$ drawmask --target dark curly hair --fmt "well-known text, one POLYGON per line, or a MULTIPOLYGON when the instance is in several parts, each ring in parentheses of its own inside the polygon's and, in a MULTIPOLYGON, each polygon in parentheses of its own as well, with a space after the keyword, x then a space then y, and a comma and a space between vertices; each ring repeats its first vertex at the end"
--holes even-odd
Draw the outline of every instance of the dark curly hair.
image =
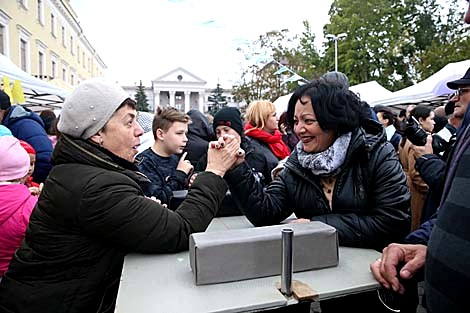
POLYGON ((370 113, 368 105, 361 101, 357 95, 351 91, 345 90, 343 86, 337 83, 331 82, 327 82, 322 79, 316 79, 307 84, 301 86, 294 92, 289 101, 287 112, 287 121, 291 128, 294 124, 294 116, 295 106, 298 100, 303 104, 307 104, 305 97, 310 98, 315 115, 321 129, 324 130, 334 130, 339 135, 350 132, 361 126, 362 122, 370 117, 370 113))

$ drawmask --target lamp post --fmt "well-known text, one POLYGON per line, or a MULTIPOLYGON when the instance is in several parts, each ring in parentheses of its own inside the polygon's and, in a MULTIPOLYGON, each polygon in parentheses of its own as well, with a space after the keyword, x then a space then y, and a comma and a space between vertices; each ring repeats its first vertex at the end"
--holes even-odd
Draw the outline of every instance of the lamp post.
POLYGON ((328 33, 325 37, 329 40, 333 40, 335 44, 335 72, 339 71, 338 70, 338 60, 337 53, 338 47, 337 49, 338 41, 338 40, 343 38, 347 37, 347 34, 345 33, 341 33, 337 35, 329 34, 328 33))

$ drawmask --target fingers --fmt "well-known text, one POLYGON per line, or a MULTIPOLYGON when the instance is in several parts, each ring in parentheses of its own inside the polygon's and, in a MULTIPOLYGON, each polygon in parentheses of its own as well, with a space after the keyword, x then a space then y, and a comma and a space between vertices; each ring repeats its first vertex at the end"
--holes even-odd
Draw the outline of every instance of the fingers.
POLYGON ((380 258, 371 263, 370 265, 370 269, 375 279, 383 286, 388 289, 390 288, 390 284, 385 279, 382 275, 380 270, 382 261, 380 258))
POLYGON ((187 155, 187 152, 184 152, 181 157, 180 160, 183 160, 188 161, 186 160, 185 159, 187 155))

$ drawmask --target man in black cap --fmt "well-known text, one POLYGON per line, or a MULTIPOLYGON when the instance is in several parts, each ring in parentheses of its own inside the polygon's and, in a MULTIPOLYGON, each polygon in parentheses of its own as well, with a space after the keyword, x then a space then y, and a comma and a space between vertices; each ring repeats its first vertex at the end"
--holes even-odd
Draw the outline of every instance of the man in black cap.
MULTIPOLYGON (((424 223, 414 234, 420 231, 424 234, 426 225, 433 230, 429 238, 424 236, 421 244, 408 245, 392 244, 384 249, 382 257, 371 264, 371 270, 375 278, 386 288, 390 288, 401 293, 405 291, 402 282, 414 276, 424 267, 425 271, 425 288, 428 310, 433 313, 448 312, 468 312, 470 307, 470 300, 468 296, 470 289, 470 230, 470 203, 466 194, 470 188, 470 123, 470 112, 467 105, 470 100, 470 68, 462 78, 448 83, 449 88, 457 90, 456 95, 453 99, 458 99, 459 110, 466 114, 457 132, 457 140, 446 168, 446 178, 437 219, 435 224, 424 223)), ((470 2, 463 20, 470 25, 470 2)), ((431 147, 431 138, 428 136, 427 148, 431 147)))

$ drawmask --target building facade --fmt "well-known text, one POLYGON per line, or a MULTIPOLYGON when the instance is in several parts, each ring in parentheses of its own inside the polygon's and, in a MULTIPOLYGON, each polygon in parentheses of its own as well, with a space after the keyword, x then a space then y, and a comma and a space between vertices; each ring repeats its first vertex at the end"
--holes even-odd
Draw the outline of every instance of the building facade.
POLYGON ((0 0, 0 53, 6 56, 27 73, 64 89, 70 90, 84 80, 93 77, 102 76, 106 66, 85 36, 78 22, 78 17, 70 5, 69 0, 0 0))
MULTIPOLYGON (((187 112, 192 109, 196 109, 204 113, 208 111, 209 102, 208 98, 213 92, 215 88, 208 88, 207 82, 196 75, 181 67, 179 67, 171 71, 152 80, 151 85, 144 88, 149 105, 148 107, 149 111, 154 112, 157 107, 174 107, 180 111, 187 112)), ((233 101, 233 97, 230 89, 225 89, 222 95, 226 97, 228 106, 233 106, 238 107, 238 104, 233 101)), ((137 91, 137 85, 135 86, 121 86, 134 99, 137 91)))

